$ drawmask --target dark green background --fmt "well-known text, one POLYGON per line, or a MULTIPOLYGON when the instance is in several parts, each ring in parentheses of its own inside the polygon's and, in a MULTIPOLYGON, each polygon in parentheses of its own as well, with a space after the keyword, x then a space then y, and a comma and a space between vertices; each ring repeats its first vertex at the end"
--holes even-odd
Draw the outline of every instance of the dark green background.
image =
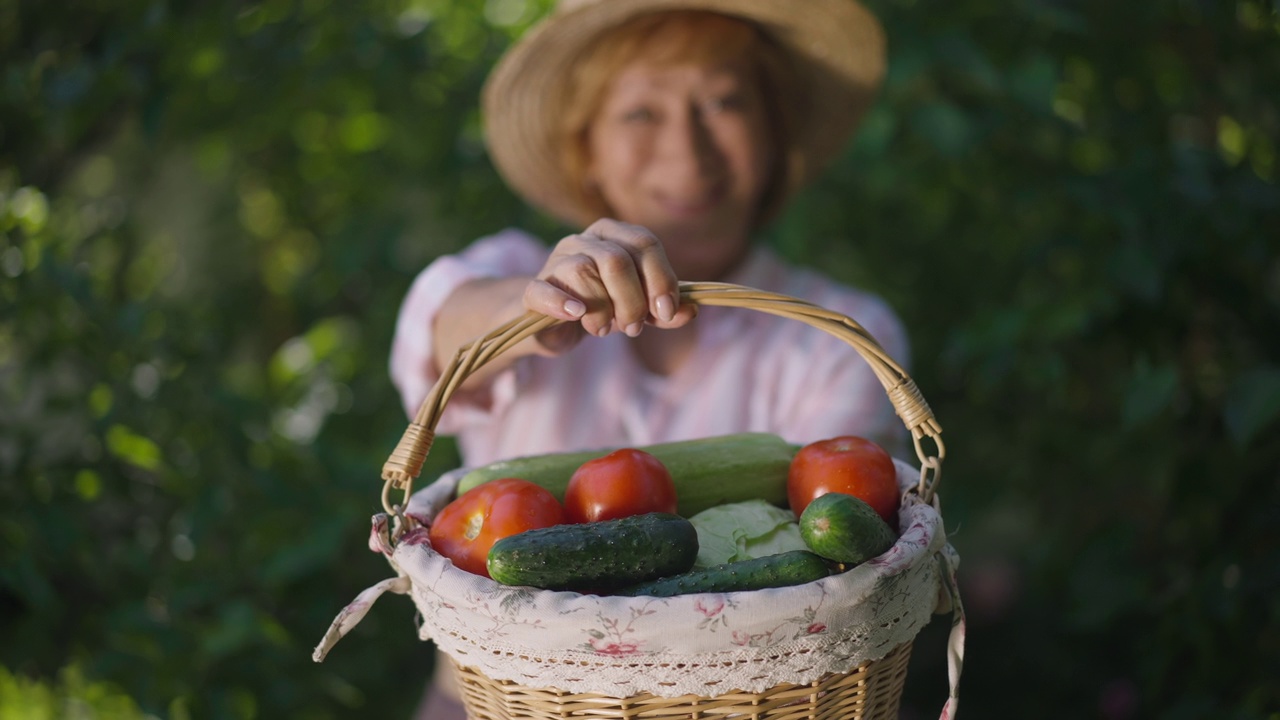
MULTIPOLYGON (((511 224, 554 238, 564 230, 527 209, 500 184, 482 149, 476 103, 482 79, 505 45, 547 7, 546 0, 421 0, 212 2, 0 0, 0 718, 66 717, 74 700, 109 717, 224 718, 408 717, 431 662, 406 598, 386 597, 322 665, 309 652, 339 608, 390 570, 366 548, 367 521, 379 507, 379 469, 407 421, 385 371, 395 312, 412 277, 435 256, 511 224)), ((1280 24, 1275 3, 1259 1, 876 0, 890 37, 890 74, 879 102, 852 148, 766 234, 785 255, 881 293, 902 313, 916 349, 911 371, 945 430, 944 512, 960 555, 970 623, 962 718, 1280 718, 1280 166, 1280 24)), ((912 719, 937 714, 945 686, 941 624, 920 636, 904 702, 912 719)), ((428 474, 457 462, 447 440, 428 458, 428 474)))

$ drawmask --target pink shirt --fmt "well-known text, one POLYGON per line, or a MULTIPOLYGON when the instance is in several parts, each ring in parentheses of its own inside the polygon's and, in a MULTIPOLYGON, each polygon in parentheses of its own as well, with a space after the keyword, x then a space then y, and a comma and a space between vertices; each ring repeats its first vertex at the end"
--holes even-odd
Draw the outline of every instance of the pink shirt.
MULTIPOLYGON (((697 346, 687 361, 672 375, 660 376, 647 371, 634 355, 624 333, 584 338, 573 350, 557 358, 525 357, 495 378, 490 396, 484 404, 455 393, 450 399, 435 431, 456 437, 465 466, 475 466, 506 458, 570 450, 646 444, 748 431, 773 432, 796 445, 848 433, 895 445, 907 436, 878 380, 855 350, 837 338, 801 322, 743 308, 707 307, 699 309, 697 346)), ((391 375, 411 418, 435 381, 430 328, 445 298, 459 285, 474 278, 536 274, 550 249, 524 232, 508 230, 478 241, 458 254, 438 258, 417 277, 400 309, 390 360, 391 375)), ((857 320, 905 368, 909 359, 905 330, 893 311, 878 297, 843 286, 812 271, 789 266, 768 249, 759 245, 729 282, 802 298, 857 320)), ((477 336, 494 328, 476 328, 477 336)))

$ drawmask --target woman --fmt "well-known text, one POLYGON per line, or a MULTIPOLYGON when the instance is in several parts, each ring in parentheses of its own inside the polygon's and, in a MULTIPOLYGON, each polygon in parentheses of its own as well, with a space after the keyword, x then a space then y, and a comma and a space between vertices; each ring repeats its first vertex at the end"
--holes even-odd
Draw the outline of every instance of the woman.
MULTIPOLYGON (((884 73, 880 25, 850 0, 722 0, 680 3, 677 10, 661 0, 565 0, 554 14, 529 34, 501 60, 485 89, 486 135, 492 157, 509 184, 529 202, 582 230, 548 247, 519 231, 507 230, 433 263, 416 280, 401 308, 390 369, 411 416, 458 346, 530 309, 567 321, 503 354, 453 395, 436 431, 456 436, 465 466, 507 457, 624 444, 636 445, 744 431, 774 432, 797 444, 850 433, 897 446, 903 430, 876 378, 850 347, 801 323, 739 308, 696 308, 679 304, 678 279, 731 282, 805 298, 860 321, 900 364, 908 360, 905 333, 892 311, 878 298, 786 264, 752 237, 846 142, 884 73)), ((457 705, 432 692, 423 718, 460 717, 457 705)))

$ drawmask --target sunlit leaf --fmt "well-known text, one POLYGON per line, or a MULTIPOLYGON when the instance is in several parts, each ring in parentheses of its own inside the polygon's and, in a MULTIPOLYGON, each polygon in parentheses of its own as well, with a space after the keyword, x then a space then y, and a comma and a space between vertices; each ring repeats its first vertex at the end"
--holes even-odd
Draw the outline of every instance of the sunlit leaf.
POLYGON ((103 417, 110 411, 113 401, 113 394, 111 388, 105 384, 98 384, 92 390, 87 398, 89 406, 94 416, 99 418, 103 417))
POLYGON ((388 133, 387 124, 381 115, 371 112, 367 112, 348 117, 341 122, 339 133, 345 147, 353 153, 367 152, 381 146, 385 141, 388 133))
POLYGON ((87 680, 80 664, 73 664, 60 669, 55 680, 30 678, 14 674, 0 666, 0 720, 60 720, 71 716, 84 717, 111 718, 115 720, 144 720, 148 717, 125 691, 109 683, 87 680))
POLYGON ((43 228, 48 219, 49 209, 48 201, 45 195, 37 189, 32 187, 23 187, 14 192, 8 199, 6 205, 7 213, 17 220, 28 232, 35 232, 43 228))
POLYGON ((128 463, 147 470, 158 470, 162 463, 162 454, 158 445, 148 438, 137 433, 126 426, 117 424, 110 427, 106 435, 106 443, 108 451, 114 456, 128 463))
POLYGON ((85 501, 91 501, 97 498, 101 492, 102 488, 100 475, 92 470, 85 469, 76 474, 74 482, 75 489, 78 495, 85 501))

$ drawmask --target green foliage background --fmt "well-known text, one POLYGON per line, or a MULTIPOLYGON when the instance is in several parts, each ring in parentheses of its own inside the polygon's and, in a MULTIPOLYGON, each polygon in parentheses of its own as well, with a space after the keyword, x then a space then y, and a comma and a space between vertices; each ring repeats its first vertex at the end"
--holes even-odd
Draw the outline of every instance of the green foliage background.
MULTIPOLYGON (((0 1, 0 718, 69 716, 204 718, 409 716, 432 662, 404 598, 386 598, 322 665, 309 652, 343 604, 390 571, 365 545, 368 517, 379 508, 379 468, 406 422, 384 367, 397 306, 415 273, 434 257, 510 224, 554 237, 564 230, 523 207, 498 180, 483 151, 475 102, 486 71, 513 37, 548 8, 548 0, 433 0, 178 2, 171 0, 0 1)), ((1280 242, 1280 16, 1265 0, 1140 2, 1027 0, 875 0, 891 39, 890 75, 881 99, 850 151, 766 233, 786 255, 882 293, 903 314, 916 346, 912 372, 945 429, 944 507, 959 551, 970 622, 962 707, 965 717, 1280 718, 1280 242)), ((918 641, 905 701, 907 717, 935 714, 944 695, 943 627, 932 625, 918 641)), ((429 457, 428 474, 457 462, 446 440, 429 457)))

